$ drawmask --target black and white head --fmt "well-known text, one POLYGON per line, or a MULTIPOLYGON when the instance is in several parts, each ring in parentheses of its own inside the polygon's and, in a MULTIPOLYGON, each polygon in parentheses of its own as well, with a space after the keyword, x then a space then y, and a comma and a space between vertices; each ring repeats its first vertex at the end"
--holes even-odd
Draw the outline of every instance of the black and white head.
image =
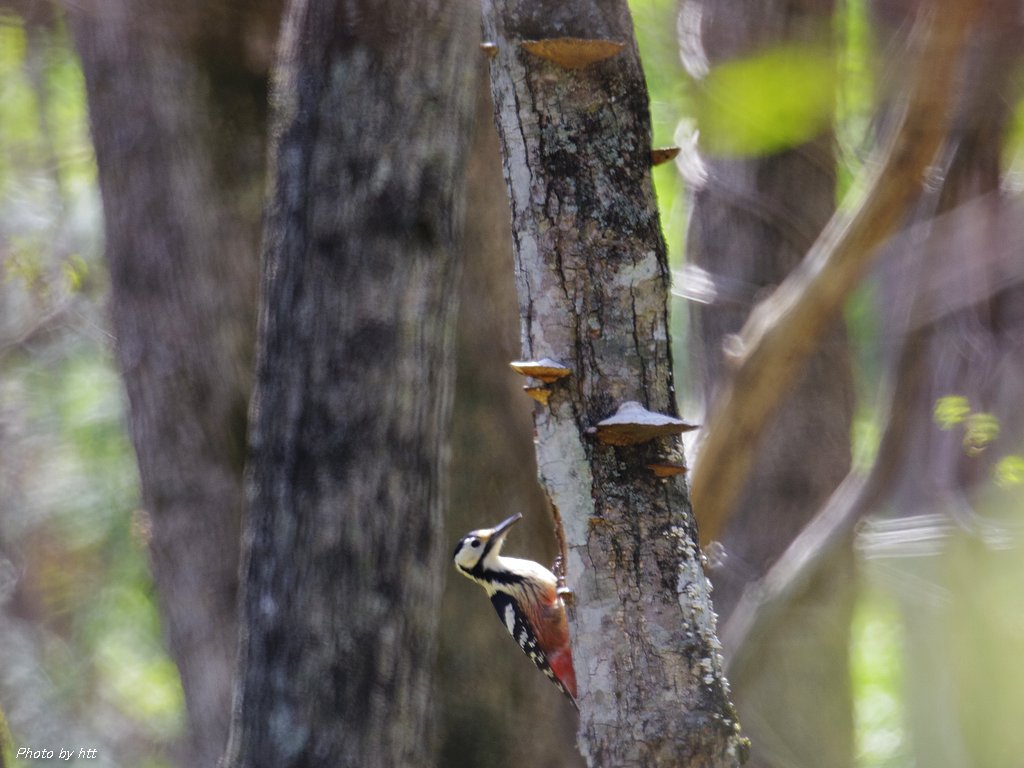
POLYGON ((456 568, 467 577, 482 583, 486 580, 486 575, 500 569, 500 551, 508 530, 523 517, 517 513, 492 528, 472 531, 460 539, 454 550, 453 558, 456 568))

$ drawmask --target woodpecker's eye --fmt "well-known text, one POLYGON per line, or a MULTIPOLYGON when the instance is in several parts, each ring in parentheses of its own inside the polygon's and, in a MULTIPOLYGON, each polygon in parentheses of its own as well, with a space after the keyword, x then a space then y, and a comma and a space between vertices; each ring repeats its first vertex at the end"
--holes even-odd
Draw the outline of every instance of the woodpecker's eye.
POLYGON ((481 541, 475 538, 470 541, 470 545, 474 548, 479 548, 481 541))

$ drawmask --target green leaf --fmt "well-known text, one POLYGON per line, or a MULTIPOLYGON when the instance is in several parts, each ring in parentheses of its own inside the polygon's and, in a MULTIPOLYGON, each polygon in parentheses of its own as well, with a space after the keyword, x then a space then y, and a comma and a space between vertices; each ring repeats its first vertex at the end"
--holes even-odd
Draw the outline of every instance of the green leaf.
POLYGON ((697 108, 702 148, 713 154, 747 156, 776 152, 805 143, 829 128, 834 110, 837 79, 835 60, 828 52, 810 45, 785 45, 763 50, 752 56, 729 61, 714 67, 705 80, 697 108))
POLYGON ((934 413, 934 420, 942 430, 949 430, 965 421, 971 411, 969 401, 963 396, 952 395, 939 398, 936 402, 934 413))
POLYGON ((1024 456, 1011 454, 1004 457, 995 465, 993 472, 996 483, 1003 488, 1007 488, 1024 484, 1024 456))
POLYGON ((970 455, 976 455, 982 451, 1000 435, 1000 425, 998 419, 991 413, 972 413, 965 420, 966 429, 963 441, 965 451, 970 455))
POLYGON ((68 287, 70 291, 74 293, 80 290, 83 282, 88 273, 89 269, 88 264, 80 254, 75 253, 70 255, 61 265, 61 269, 68 287))

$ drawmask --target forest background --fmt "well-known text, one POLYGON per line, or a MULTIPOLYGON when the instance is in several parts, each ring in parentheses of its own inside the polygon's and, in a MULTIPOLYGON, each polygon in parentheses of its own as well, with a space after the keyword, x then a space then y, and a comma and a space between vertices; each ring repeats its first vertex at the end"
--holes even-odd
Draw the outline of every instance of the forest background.
MULTIPOLYGON (((841 647, 851 693, 851 752, 856 766, 1008 765, 1007 755, 1019 755, 1024 633, 1019 518, 1024 463, 1017 394, 1022 316, 1014 308, 1024 244, 1012 226, 1024 163, 1024 117, 1016 89, 1019 50, 1004 41, 1021 21, 1009 4, 1004 29, 968 52, 986 51, 969 110, 930 181, 933 192, 907 220, 930 223, 892 239, 876 269, 845 304, 850 380, 848 450, 853 467, 866 471, 875 465, 894 415, 886 394, 906 379, 905 340, 915 334, 926 351, 912 366, 929 381, 896 404, 910 414, 887 497, 867 509, 847 543, 852 565, 838 615, 824 610, 841 647), (940 243, 960 243, 971 258, 942 255, 940 243), (940 253, 923 267, 922 252, 940 253)), ((127 430, 126 395, 115 358, 100 194, 82 70, 67 20, 53 5, 0 3, 0 609, 0 699, 13 746, 69 744, 98 748, 97 765, 154 768, 188 763, 195 747, 178 668, 171 658, 147 555, 152 522, 141 506, 136 459, 127 430)), ((743 315, 780 275, 729 278, 686 254, 702 246, 694 228, 709 167, 809 156, 807 146, 823 141, 835 158, 834 185, 818 189, 826 210, 848 199, 891 108, 905 53, 903 20, 883 3, 821 4, 829 41, 772 44, 698 77, 687 57, 691 2, 635 0, 631 5, 651 97, 655 146, 682 145, 679 160, 653 169, 666 240, 678 279, 671 309, 681 411, 700 422, 714 355, 690 309, 727 304, 743 315), (696 154, 698 126, 708 165, 696 154)), ((505 366, 519 355, 506 203, 487 97, 482 93, 470 166, 471 194, 466 249, 488 256, 466 260, 462 273, 448 540, 519 510, 531 511, 530 528, 509 546, 547 563, 556 549, 533 479, 530 418, 532 404, 505 366)), ((483 598, 449 577, 442 612, 438 765, 567 765, 572 758, 573 715, 515 653, 483 598)), ((711 578, 739 601, 740 585, 762 575, 768 563, 727 542, 709 549, 711 578)), ((764 764, 800 765, 799 751, 754 703, 745 706, 740 684, 740 714, 756 745, 774 745, 764 764)), ((805 437, 817 428, 807 414, 820 404, 810 395, 786 416, 805 437)), ((761 191, 749 208, 784 209, 784 190, 761 191)), ((256 140, 235 150, 261 164, 266 147, 256 140)), ((820 684, 789 669, 789 686, 820 684)))

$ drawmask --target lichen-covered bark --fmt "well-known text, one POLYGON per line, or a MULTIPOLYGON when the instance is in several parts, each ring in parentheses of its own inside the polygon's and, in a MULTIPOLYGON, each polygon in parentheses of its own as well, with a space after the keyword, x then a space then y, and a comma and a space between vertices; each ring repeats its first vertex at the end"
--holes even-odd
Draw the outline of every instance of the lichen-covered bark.
POLYGON ((447 546, 440 536, 452 370, 450 342, 460 221, 462 164, 473 90, 466 7, 450 0, 350 1, 298 0, 289 7, 280 49, 273 181, 264 244, 264 275, 256 385, 251 412, 249 512, 243 547, 244 612, 235 709, 226 764, 230 768, 261 766, 408 766, 432 764, 432 682, 439 603, 447 546))
POLYGON ((581 712, 579 747, 591 765, 639 766, 648 765, 726 766, 739 764, 744 747, 721 673, 709 588, 703 573, 685 485, 679 477, 659 481, 645 466, 675 450, 669 439, 618 448, 597 443, 587 430, 631 399, 653 411, 675 414, 667 320, 668 268, 649 173, 650 134, 647 95, 625 2, 484 2, 485 37, 498 46, 491 66, 493 95, 511 203, 524 357, 550 357, 569 365, 574 375, 552 385, 551 399, 535 413, 539 474, 564 526, 567 584, 573 592, 570 616, 581 712), (615 57, 580 69, 566 69, 524 51, 520 41, 556 37, 605 38, 626 44, 615 57))

